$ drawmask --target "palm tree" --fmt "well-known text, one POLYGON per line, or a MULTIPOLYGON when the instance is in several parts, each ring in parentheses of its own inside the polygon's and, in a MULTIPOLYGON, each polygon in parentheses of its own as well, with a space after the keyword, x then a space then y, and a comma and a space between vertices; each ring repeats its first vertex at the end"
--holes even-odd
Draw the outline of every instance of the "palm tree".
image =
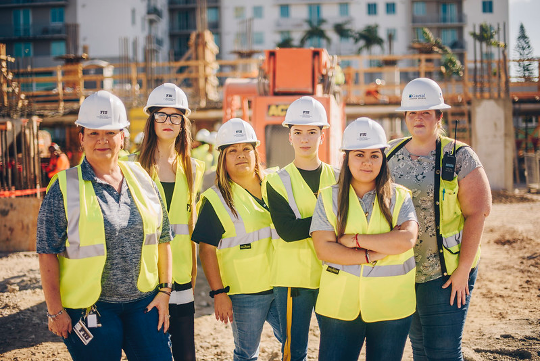
MULTIPOLYGON (((495 36, 497 35, 497 31, 492 28, 492 27, 485 22, 480 25, 478 33, 472 32, 469 33, 475 40, 479 42, 480 50, 480 57, 481 61, 480 68, 480 91, 482 94, 483 90, 484 59, 483 44, 485 44, 487 52, 488 49, 491 54, 491 47, 497 47, 506 48, 506 43, 495 40, 495 36)), ((488 76, 491 77, 491 68, 492 64, 491 59, 488 63, 488 67, 487 72, 488 76)), ((489 88, 489 92, 491 95, 491 80, 488 84, 489 88)))
POLYGON ((425 42, 418 43, 418 42, 411 44, 411 47, 416 49, 421 53, 428 54, 437 53, 442 55, 441 72, 445 78, 450 78, 452 75, 463 76, 463 65, 451 50, 449 47, 443 44, 441 38, 436 38, 430 30, 426 27, 422 28, 422 32, 425 42))
POLYGON ((282 48, 293 48, 298 47, 298 46, 294 44, 294 40, 290 37, 286 37, 288 38, 283 39, 275 45, 277 46, 275 47, 282 48))
POLYGON ((324 29, 322 29, 322 25, 327 21, 323 19, 319 19, 316 24, 310 20, 305 20, 309 27, 304 34, 300 40, 300 46, 303 48, 309 39, 323 39, 328 43, 326 44, 331 44, 331 40, 326 33, 324 29))
POLYGON ((373 25, 368 25, 363 29, 359 31, 354 35, 355 43, 362 42, 364 43, 358 48, 358 53, 360 53, 366 49, 371 56, 371 50, 373 46, 378 46, 382 49, 384 49, 383 45, 385 40, 378 36, 378 24, 373 25))
POLYGON ((339 47, 338 53, 341 54, 341 39, 345 39, 354 38, 354 30, 349 27, 350 21, 340 23, 336 23, 333 25, 333 29, 336 34, 337 34, 339 47))

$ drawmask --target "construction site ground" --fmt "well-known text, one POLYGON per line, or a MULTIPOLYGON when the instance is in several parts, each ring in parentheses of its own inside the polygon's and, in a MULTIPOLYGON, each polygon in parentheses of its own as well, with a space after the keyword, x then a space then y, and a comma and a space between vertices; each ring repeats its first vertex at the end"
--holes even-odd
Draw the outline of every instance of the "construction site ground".
MULTIPOLYGON (((482 245, 482 258, 478 280, 474 291, 463 340, 465 360, 540 360, 540 233, 535 227, 540 224, 540 196, 517 193, 495 192, 492 212, 486 223, 482 245)), ((46 308, 41 287, 37 255, 31 252, 0 254, 0 360, 71 360, 62 340, 47 330, 46 308)), ((195 336, 198 360, 231 360, 233 347, 231 326, 218 323, 213 316, 213 304, 208 295, 209 289, 200 266, 195 298, 196 305, 195 336)), ((260 360, 281 360, 280 344, 275 339, 270 328, 266 324, 261 341, 260 360)), ((310 334, 308 359, 315 360, 317 356, 319 331, 314 317, 310 334)), ((407 343, 403 360, 412 360, 411 346, 407 343)))

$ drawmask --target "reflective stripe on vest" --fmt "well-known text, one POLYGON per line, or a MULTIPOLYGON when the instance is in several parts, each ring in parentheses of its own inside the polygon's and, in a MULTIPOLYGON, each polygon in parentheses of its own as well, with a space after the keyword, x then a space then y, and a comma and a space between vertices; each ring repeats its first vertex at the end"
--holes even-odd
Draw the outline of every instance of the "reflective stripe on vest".
MULTIPOLYGON (((274 249, 274 255, 271 267, 271 281, 273 286, 288 287, 297 287, 315 289, 319 287, 322 264, 316 254, 311 237, 291 242, 287 242, 279 238, 273 241, 274 249)), ((290 163, 275 174, 267 175, 267 181, 272 187, 277 192, 288 202, 297 219, 303 219, 312 216, 316 205, 316 196, 304 179, 302 175, 294 163, 290 163)), ((318 189, 322 189, 335 184, 339 174, 332 166, 322 163, 318 189)))
MULTIPOLYGON (((316 307, 316 312, 327 317, 349 321, 357 318, 360 313, 364 322, 374 322, 404 318, 412 314, 415 309, 415 266, 414 253, 411 249, 403 253, 396 255, 389 255, 374 264, 344 265, 325 263, 321 277, 321 282, 316 307)), ((375 200, 370 221, 368 222, 354 189, 350 186, 349 195, 349 209, 345 234, 377 234, 389 232, 391 228, 380 210, 377 198, 375 200)), ((338 185, 321 190, 320 194, 328 220, 336 230, 337 224, 337 215, 336 217, 338 185)), ((395 226, 404 200, 409 192, 406 188, 396 185, 392 218, 395 226)))
POLYGON ((243 188, 232 182, 231 189, 233 201, 238 217, 234 216, 217 187, 213 186, 204 192, 201 196, 199 207, 203 199, 209 200, 225 231, 216 251, 222 280, 224 286, 230 286, 229 294, 237 294, 254 293, 266 291, 272 288, 270 284, 270 266, 272 254, 271 241, 273 233, 270 227, 271 221, 269 212, 265 209, 243 188))
MULTIPOLYGON (((60 293, 64 307, 73 308, 87 308, 97 301, 101 292, 101 277, 106 258, 106 245, 103 218, 97 197, 94 191, 92 182, 83 180, 80 165, 60 173, 58 177, 59 186, 63 195, 67 221, 66 251, 58 255, 60 271, 60 293)), ((162 208, 150 178, 138 163, 130 163, 118 162, 143 222, 144 237, 140 262, 140 270, 137 285, 141 292, 149 292, 158 284, 158 241, 160 233, 162 217, 162 208)))

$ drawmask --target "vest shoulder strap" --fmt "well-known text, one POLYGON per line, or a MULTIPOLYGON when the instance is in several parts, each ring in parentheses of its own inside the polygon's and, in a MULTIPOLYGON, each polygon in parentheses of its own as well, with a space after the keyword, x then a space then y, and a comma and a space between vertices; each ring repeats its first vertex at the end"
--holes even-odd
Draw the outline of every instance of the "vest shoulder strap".
POLYGON ((400 140, 400 141, 389 150, 386 156, 388 161, 402 148, 413 138, 411 137, 407 137, 400 140))

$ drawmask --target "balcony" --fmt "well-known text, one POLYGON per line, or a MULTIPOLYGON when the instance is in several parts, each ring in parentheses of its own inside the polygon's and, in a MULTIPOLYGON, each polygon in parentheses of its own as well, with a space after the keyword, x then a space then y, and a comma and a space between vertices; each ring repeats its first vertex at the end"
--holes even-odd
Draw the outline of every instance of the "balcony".
POLYGON ((441 14, 443 15, 435 14, 430 14, 426 15, 412 15, 412 24, 416 26, 432 26, 430 27, 439 26, 447 26, 451 25, 456 26, 464 26, 466 23, 466 14, 441 14))
POLYGON ((6 26, 0 27, 0 40, 6 41, 7 40, 40 39, 62 39, 66 38, 66 24, 49 24, 34 24, 15 27, 13 26, 6 26))
POLYGON ((162 18, 162 11, 159 7, 155 6, 148 6, 147 8, 146 19, 150 22, 159 22, 162 18))
MULTIPOLYGON (((300 30, 308 30, 307 18, 278 18, 275 23, 275 27, 277 31, 300 30)), ((352 17, 329 17, 323 19, 327 21, 321 27, 326 30, 331 30, 335 24, 339 23, 343 23, 348 21, 352 23, 353 19, 352 17)))
POLYGON ((25 7, 53 6, 55 7, 62 6, 66 6, 69 2, 66 0, 0 0, 0 8, 3 8, 18 7, 16 8, 25 7))

